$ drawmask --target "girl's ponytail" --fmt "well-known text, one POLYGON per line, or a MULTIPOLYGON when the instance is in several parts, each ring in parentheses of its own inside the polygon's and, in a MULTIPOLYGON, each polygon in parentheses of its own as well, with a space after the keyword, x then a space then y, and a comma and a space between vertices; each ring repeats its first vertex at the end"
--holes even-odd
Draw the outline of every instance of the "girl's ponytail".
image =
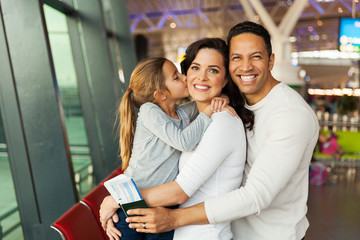
POLYGON ((118 116, 118 120, 120 120, 120 134, 119 141, 120 151, 120 155, 122 159, 122 170, 125 171, 128 166, 132 150, 135 130, 136 119, 134 103, 132 97, 132 91, 128 89, 123 96, 119 107, 118 116))

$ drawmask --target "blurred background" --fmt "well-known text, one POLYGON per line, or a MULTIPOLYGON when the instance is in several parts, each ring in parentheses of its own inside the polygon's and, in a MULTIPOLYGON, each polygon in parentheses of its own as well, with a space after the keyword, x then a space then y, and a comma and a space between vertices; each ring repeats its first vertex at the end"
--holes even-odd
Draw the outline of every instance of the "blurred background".
POLYGON ((230 28, 241 21, 249 20, 263 24, 270 31, 275 58, 275 66, 272 72, 277 79, 289 85, 301 94, 317 115, 321 129, 319 141, 310 167, 309 219, 310 225, 306 239, 358 239, 360 216, 360 185, 359 181, 360 153, 360 124, 359 120, 360 100, 360 0, 82 0, 0 0, 0 239, 60 239, 57 233, 48 226, 87 194, 107 176, 120 166, 119 151, 114 129, 115 113, 117 105, 128 85, 131 72, 138 61, 151 56, 164 56, 179 65, 188 44, 205 37, 219 37, 225 39, 230 28))

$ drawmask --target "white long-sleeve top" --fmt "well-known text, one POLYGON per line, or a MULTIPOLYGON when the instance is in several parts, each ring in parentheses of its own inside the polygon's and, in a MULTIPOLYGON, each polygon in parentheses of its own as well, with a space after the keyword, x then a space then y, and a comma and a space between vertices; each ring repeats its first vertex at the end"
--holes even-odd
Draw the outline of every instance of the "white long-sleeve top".
MULTIPOLYGON (((242 180, 246 157, 246 143, 244 126, 241 120, 232 116, 226 112, 221 112, 212 114, 212 121, 205 133, 199 144, 193 152, 183 152, 180 159, 179 166, 180 172, 176 180, 179 185, 190 198, 185 203, 180 206, 181 208, 191 206, 201 202, 210 197, 217 196, 236 189, 240 187, 242 180)), ((187 240, 191 239, 202 240, 214 240, 219 239, 224 240, 228 240, 232 238, 232 234, 229 220, 219 224, 196 225, 181 227, 175 230, 174 240, 187 240)))
POLYGON ((205 208, 208 219, 211 224, 221 223, 233 220, 232 225, 234 240, 268 240, 272 239, 299 240, 304 236, 309 224, 306 218, 308 190, 308 168, 314 148, 318 138, 319 128, 317 119, 313 111, 298 93, 283 83, 278 83, 266 97, 256 104, 246 107, 255 113, 255 126, 253 131, 248 132, 248 157, 245 170, 243 187, 226 194, 205 201, 205 208))

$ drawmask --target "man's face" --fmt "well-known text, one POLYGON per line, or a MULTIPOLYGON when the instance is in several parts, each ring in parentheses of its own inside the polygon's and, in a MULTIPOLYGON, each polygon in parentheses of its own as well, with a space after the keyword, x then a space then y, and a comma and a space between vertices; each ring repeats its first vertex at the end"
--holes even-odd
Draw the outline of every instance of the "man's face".
POLYGON ((258 102, 266 96, 271 89, 271 76, 270 72, 272 69, 274 62, 274 55, 268 56, 265 43, 262 37, 256 35, 251 33, 243 33, 232 38, 230 42, 230 51, 229 58, 230 56, 229 66, 230 74, 233 80, 240 90, 244 93, 248 103, 252 105, 258 102))

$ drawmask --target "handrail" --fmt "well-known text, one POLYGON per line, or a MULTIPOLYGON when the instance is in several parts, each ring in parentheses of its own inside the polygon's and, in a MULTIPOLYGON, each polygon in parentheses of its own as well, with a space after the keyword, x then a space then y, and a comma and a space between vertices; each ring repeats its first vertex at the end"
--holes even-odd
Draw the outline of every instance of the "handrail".
POLYGON ((11 233, 12 232, 21 225, 21 221, 17 222, 12 226, 5 231, 3 232, 2 226, 1 225, 1 221, 5 219, 11 215, 18 211, 18 207, 16 206, 6 212, 4 214, 0 215, 0 240, 4 237, 11 233))
POLYGON ((4 219, 6 218, 15 212, 18 211, 18 207, 16 206, 6 212, 4 214, 0 215, 0 222, 4 219))

